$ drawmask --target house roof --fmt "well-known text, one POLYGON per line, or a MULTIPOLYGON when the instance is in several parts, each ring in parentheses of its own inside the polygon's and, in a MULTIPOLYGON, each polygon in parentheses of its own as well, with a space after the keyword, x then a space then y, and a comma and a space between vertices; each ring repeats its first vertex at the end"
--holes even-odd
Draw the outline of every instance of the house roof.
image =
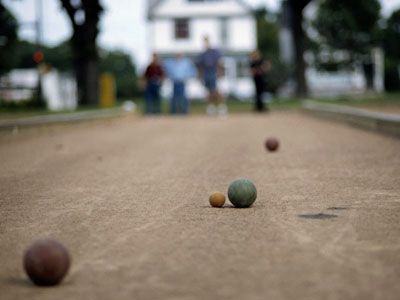
MULTIPOLYGON (((152 15, 157 6, 166 0, 148 0, 148 18, 151 18, 152 15)), ((251 6, 246 2, 243 0, 234 0, 237 2, 245 9, 249 12, 252 12, 253 10, 251 6)))
POLYGON ((148 4, 148 9, 149 11, 154 10, 155 7, 162 2, 164 1, 160 0, 148 0, 149 6, 148 4))
POLYGON ((162 0, 148 0, 148 4, 147 11, 148 18, 150 18, 153 12, 158 5, 162 2, 164 1, 162 0))

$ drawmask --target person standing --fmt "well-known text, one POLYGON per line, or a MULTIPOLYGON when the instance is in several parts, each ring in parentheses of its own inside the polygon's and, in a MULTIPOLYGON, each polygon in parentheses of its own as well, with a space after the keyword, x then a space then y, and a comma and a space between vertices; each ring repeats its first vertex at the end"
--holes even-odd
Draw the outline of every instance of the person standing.
POLYGON ((218 77, 222 74, 222 67, 220 63, 221 55, 220 51, 217 49, 211 48, 209 39, 206 35, 204 38, 204 43, 205 49, 203 53, 199 56, 198 61, 199 70, 205 86, 208 92, 208 99, 207 114, 212 115, 218 114, 219 115, 226 115, 228 111, 223 98, 222 94, 218 91, 217 82, 218 77))
POLYGON ((151 62, 148 66, 143 76, 146 82, 145 95, 145 114, 159 114, 161 111, 161 101, 160 90, 162 82, 165 76, 164 70, 158 56, 155 52, 151 62))
POLYGON ((255 108, 254 108, 256 112, 261 112, 268 111, 268 107, 264 104, 263 100, 263 96, 265 92, 267 87, 266 74, 270 69, 270 63, 265 61, 262 56, 259 50, 254 50, 250 55, 250 67, 255 87, 256 94, 255 95, 255 108))
POLYGON ((173 93, 171 99, 171 114, 187 114, 189 110, 189 102, 187 98, 186 93, 185 86, 188 79, 196 76, 196 71, 192 61, 184 56, 183 53, 178 53, 175 58, 170 60, 165 63, 165 67, 167 75, 171 80, 173 85, 173 93))

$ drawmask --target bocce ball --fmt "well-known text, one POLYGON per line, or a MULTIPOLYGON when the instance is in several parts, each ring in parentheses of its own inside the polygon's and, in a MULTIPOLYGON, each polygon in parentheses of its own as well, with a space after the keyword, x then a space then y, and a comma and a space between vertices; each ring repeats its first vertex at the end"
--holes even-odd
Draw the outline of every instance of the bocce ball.
POLYGON ((222 207, 225 203, 225 195, 219 192, 214 192, 209 198, 210 205, 213 207, 222 207))
POLYGON ((27 250, 24 256, 23 262, 24 268, 28 276, 34 284, 41 286, 50 286, 59 284, 67 273, 70 266, 70 257, 66 248, 60 243, 54 240, 46 239, 42 240, 39 240, 33 243, 27 250))
POLYGON ((271 137, 266 140, 265 145, 268 150, 268 151, 272 152, 276 151, 279 147, 279 141, 275 138, 271 137))
POLYGON ((240 208, 245 208, 249 207, 253 204, 257 197, 257 191, 255 185, 249 180, 245 178, 239 178, 231 183, 228 189, 228 197, 231 202, 235 207, 240 208))

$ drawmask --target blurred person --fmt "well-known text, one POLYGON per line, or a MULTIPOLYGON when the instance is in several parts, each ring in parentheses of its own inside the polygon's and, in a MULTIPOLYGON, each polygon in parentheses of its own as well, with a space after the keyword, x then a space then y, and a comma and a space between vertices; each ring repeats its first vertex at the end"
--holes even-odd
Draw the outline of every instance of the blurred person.
POLYGON ((145 114, 159 114, 161 111, 161 101, 160 90, 162 82, 165 76, 165 73, 160 60, 159 56, 154 52, 151 63, 148 66, 143 76, 145 81, 145 114))
POLYGON ((201 77, 205 86, 208 91, 208 99, 207 114, 212 115, 218 114, 219 115, 226 115, 228 111, 226 106, 222 94, 218 90, 217 84, 217 80, 222 74, 222 67, 220 63, 221 55, 219 50, 211 47, 209 39, 206 35, 204 38, 204 52, 199 56, 198 60, 198 64, 201 77))
POLYGON ((265 61, 260 51, 257 49, 250 53, 250 68, 254 83, 255 87, 255 105, 254 110, 257 112, 263 112, 268 111, 268 106, 264 104, 263 97, 264 93, 266 92, 267 86, 266 74, 270 70, 271 66, 270 61, 265 61))
POLYGON ((171 109, 170 107, 171 114, 187 114, 189 110, 189 102, 186 95, 185 87, 186 81, 192 77, 196 77, 196 71, 194 65, 191 60, 185 57, 183 53, 178 53, 174 59, 171 59, 165 63, 165 67, 167 75, 171 80, 173 85, 173 93, 171 99, 171 109))

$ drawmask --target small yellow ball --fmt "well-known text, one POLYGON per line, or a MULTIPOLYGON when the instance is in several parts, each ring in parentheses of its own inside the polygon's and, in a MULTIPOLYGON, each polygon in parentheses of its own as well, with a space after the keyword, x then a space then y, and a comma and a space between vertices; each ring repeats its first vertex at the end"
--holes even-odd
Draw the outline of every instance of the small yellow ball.
POLYGON ((216 192, 212 194, 209 199, 210 205, 213 207, 222 207, 225 203, 225 195, 219 192, 216 192))

